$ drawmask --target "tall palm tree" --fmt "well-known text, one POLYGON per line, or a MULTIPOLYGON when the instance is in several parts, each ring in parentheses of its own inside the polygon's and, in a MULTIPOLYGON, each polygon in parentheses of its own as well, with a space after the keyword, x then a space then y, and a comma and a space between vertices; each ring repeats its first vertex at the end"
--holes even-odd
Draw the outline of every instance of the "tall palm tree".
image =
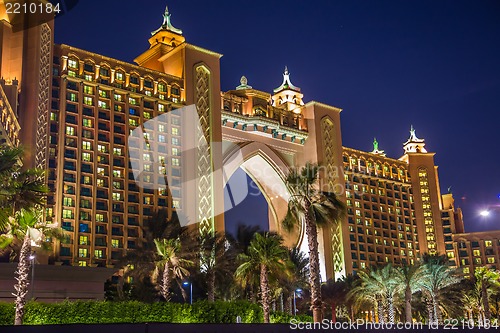
POLYGON ((173 278, 183 279, 187 276, 189 276, 189 270, 186 268, 193 264, 193 262, 179 257, 179 254, 181 250, 181 243, 179 238, 173 239, 155 239, 154 241, 158 257, 156 263, 158 271, 162 268, 163 270, 159 285, 161 294, 166 301, 170 301, 170 289, 172 284, 173 278))
POLYGON ((482 266, 484 267, 477 267, 474 272, 476 283, 480 289, 483 308, 484 310, 484 319, 489 320, 491 319, 491 313, 489 301, 489 297, 494 287, 500 287, 500 273, 493 269, 488 267, 482 266))
POLYGON ((41 218, 41 209, 36 209, 29 210, 23 209, 15 213, 15 216, 10 218, 10 224, 2 230, 3 234, 0 237, 0 242, 4 247, 18 240, 23 240, 19 254, 19 260, 16 271, 16 278, 17 282, 14 287, 15 291, 14 296, 16 297, 15 304, 15 325, 20 325, 23 323, 24 311, 29 284, 29 273, 32 261, 29 257, 32 255, 32 246, 39 246, 45 249, 50 248, 53 238, 61 239, 63 236, 63 231, 55 225, 45 223, 41 218))
POLYGON ((331 319, 334 324, 337 320, 337 313, 336 311, 337 307, 345 303, 347 296, 348 291, 347 289, 347 285, 344 279, 335 281, 331 279, 326 283, 322 285, 322 294, 324 301, 329 303, 331 307, 331 319))
POLYGON ((226 282, 229 276, 233 275, 235 268, 235 261, 237 253, 235 247, 231 245, 228 239, 223 234, 208 234, 199 236, 199 250, 201 270, 202 275, 204 275, 207 285, 207 294, 209 302, 214 302, 217 282, 219 281, 222 283, 226 282))
POLYGON ((411 304, 412 300, 412 295, 416 292, 422 290, 422 282, 425 277, 426 272, 423 266, 419 264, 415 265, 405 265, 401 267, 397 270, 399 277, 400 282, 404 284, 405 310, 405 316, 406 322, 411 323, 412 321, 412 308, 411 304))
POLYGON ((270 301, 269 276, 274 272, 282 271, 286 268, 287 250, 283 245, 283 241, 281 236, 267 232, 263 234, 256 233, 248 249, 248 254, 240 254, 238 259, 242 262, 235 272, 236 278, 240 281, 245 280, 249 274, 253 275, 257 267, 260 272, 260 281, 261 299, 264 316, 264 323, 270 323, 270 301))
POLYGON ((474 321, 474 312, 477 311, 479 312, 479 316, 481 316, 482 309, 481 292, 481 286, 476 283, 462 298, 462 302, 464 309, 466 312, 466 316, 471 323, 475 322, 474 321))
POLYGON ((339 201, 334 193, 321 191, 318 181, 318 165, 307 163, 301 170, 292 169, 287 176, 285 183, 290 194, 287 213, 283 221, 283 225, 286 230, 290 231, 296 227, 304 224, 307 237, 309 253, 309 266, 310 274, 309 279, 311 294, 311 306, 313 313, 313 320, 318 323, 322 318, 322 304, 320 280, 320 274, 318 244, 318 227, 329 226, 335 223, 339 223, 345 212, 345 205, 339 201))
POLYGON ((446 264, 434 261, 430 261, 424 264, 425 276, 422 281, 422 291, 427 297, 429 304, 429 323, 438 324, 442 324, 442 314, 439 305, 442 294, 444 289, 450 286, 460 282, 460 278, 456 276, 454 271, 449 268, 446 264))

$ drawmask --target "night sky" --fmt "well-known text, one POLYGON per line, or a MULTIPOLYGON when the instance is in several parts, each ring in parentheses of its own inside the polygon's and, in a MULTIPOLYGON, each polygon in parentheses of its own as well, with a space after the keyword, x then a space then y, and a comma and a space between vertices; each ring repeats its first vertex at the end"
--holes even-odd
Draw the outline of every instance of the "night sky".
MULTIPOLYGON (((451 185, 457 203, 464 211, 467 232, 500 228, 500 151, 499 147, 500 103, 500 0, 462 1, 455 0, 423 1, 358 1, 354 0, 334 1, 234 1, 168 0, 173 26, 182 29, 188 42, 223 54, 221 61, 222 89, 229 90, 237 86, 243 74, 254 88, 270 92, 281 84, 283 68, 287 64, 294 84, 302 88, 305 101, 315 100, 342 108, 343 145, 362 150, 371 150, 374 136, 390 157, 399 158, 411 124, 415 127, 419 137, 426 139, 428 151, 436 152, 436 163, 439 167, 441 188, 444 194, 451 185), (479 217, 478 211, 489 208, 492 213, 488 218, 479 217)), ((56 41, 130 62, 149 47, 147 40, 151 32, 161 25, 166 0, 131 1, 111 0, 102 1, 84 0, 66 14, 56 19, 56 41)))

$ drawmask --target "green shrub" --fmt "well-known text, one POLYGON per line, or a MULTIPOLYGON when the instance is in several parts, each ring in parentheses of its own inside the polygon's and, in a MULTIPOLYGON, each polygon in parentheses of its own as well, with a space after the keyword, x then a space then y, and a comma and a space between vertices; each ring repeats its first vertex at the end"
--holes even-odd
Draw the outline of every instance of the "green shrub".
MULTIPOLYGON (((52 304, 35 302, 28 302, 25 308, 24 324, 29 325, 56 324, 80 324, 131 323, 162 322, 167 323, 235 323, 237 316, 241 317, 243 323, 261 323, 263 319, 262 310, 260 305, 244 301, 227 302, 219 301, 211 303, 207 301, 199 301, 192 305, 186 304, 160 302, 148 304, 136 301, 118 302, 96 301, 66 301, 52 304)), ((0 303, 0 325, 12 325, 14 318, 14 303, 0 303)), ((291 316, 281 313, 277 313, 272 316, 274 322, 285 323, 290 321, 291 316)))

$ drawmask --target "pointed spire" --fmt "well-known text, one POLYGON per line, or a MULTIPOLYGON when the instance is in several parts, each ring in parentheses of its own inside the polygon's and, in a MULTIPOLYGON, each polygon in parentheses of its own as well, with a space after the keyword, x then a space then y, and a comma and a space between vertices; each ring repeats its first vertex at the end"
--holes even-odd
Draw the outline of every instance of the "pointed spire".
POLYGON ((281 91, 286 90, 292 90, 298 92, 302 91, 300 89, 300 88, 293 85, 290 80, 290 74, 288 69, 286 65, 284 70, 283 77, 283 82, 280 87, 279 87, 273 90, 275 94, 281 91))
POLYGON ((421 139, 416 136, 416 132, 413 126, 414 125, 411 125, 410 132, 410 136, 409 138, 403 145, 405 152, 422 153, 427 153, 426 149, 424 148, 425 144, 425 140, 421 139))
POLYGON ((173 32, 177 34, 182 35, 182 30, 175 28, 171 23, 171 13, 170 15, 168 8, 168 4, 165 9, 165 11, 163 15, 163 22, 160 28, 150 33, 153 35, 157 33, 162 30, 167 30, 173 32))
POLYGON ((373 145, 373 151, 370 153, 383 156, 386 156, 385 152, 383 150, 379 150, 379 144, 376 138, 374 138, 373 145))

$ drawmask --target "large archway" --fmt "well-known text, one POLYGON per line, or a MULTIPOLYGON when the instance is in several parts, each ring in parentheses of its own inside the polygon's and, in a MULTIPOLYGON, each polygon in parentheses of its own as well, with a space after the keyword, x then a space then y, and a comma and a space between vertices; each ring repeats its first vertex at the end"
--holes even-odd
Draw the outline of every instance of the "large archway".
MULTIPOLYGON (((235 145, 229 145, 227 150, 223 152, 224 176, 224 188, 235 173, 240 169, 244 171, 252 181, 248 189, 248 196, 262 196, 267 203, 268 213, 268 222, 269 230, 280 234, 284 239, 287 246, 295 246, 300 248, 303 242, 302 229, 289 233, 283 230, 280 223, 286 214, 288 201, 290 195, 284 183, 284 179, 289 167, 288 163, 275 151, 270 147, 262 143, 256 142, 246 142, 235 145), (238 154, 238 159, 234 158, 238 154)), ((235 207, 227 206, 225 201, 226 209, 238 209, 237 204, 235 207)))

